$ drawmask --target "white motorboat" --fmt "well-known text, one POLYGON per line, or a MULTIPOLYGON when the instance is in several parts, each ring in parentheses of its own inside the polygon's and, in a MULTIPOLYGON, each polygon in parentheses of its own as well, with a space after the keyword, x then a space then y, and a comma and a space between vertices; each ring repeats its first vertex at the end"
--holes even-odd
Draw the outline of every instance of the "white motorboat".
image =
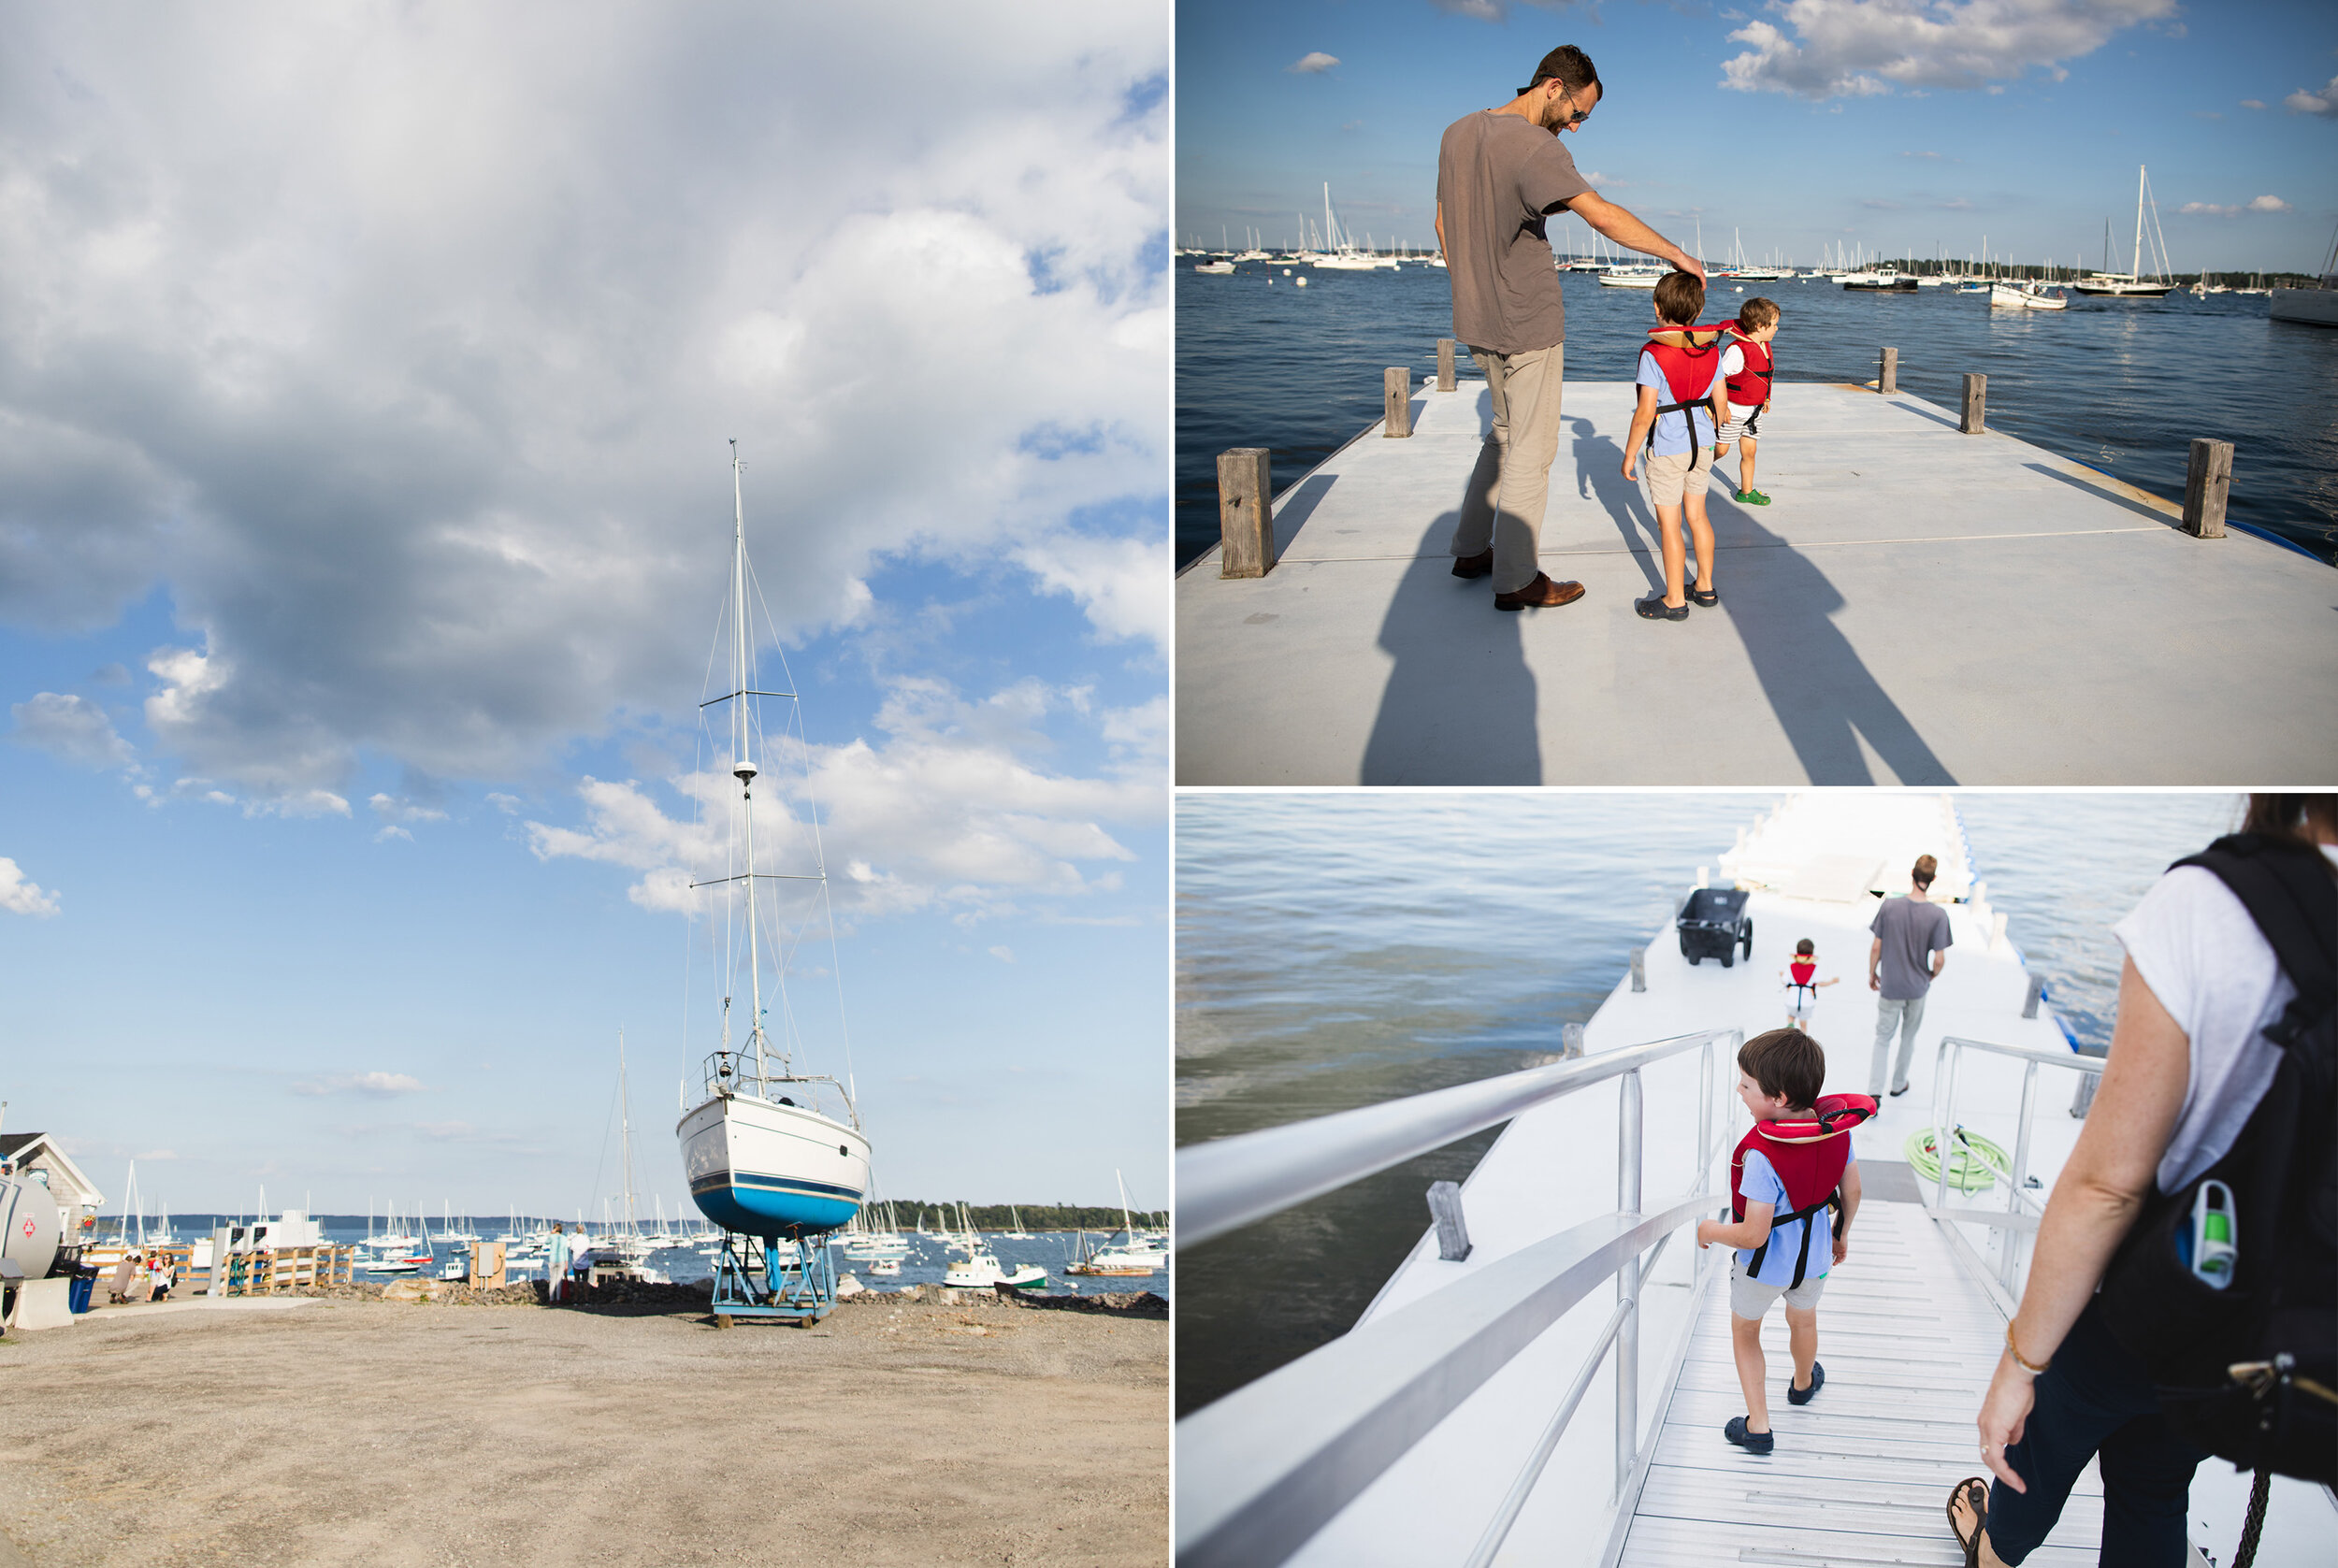
POLYGON ((726 707, 736 803, 732 815, 734 859, 729 874, 694 882, 693 888, 719 889, 733 901, 734 962, 747 971, 750 1009, 744 1042, 733 1048, 729 994, 722 999, 720 1047, 704 1059, 702 1101, 684 1113, 676 1129, 692 1200, 705 1216, 728 1231, 773 1241, 822 1235, 852 1221, 870 1188, 871 1151, 846 1078, 800 1072, 795 1063, 794 1008, 782 1008, 790 1034, 775 1040, 766 1032, 763 985, 766 938, 798 937, 815 920, 835 937, 817 837, 802 844, 803 858, 785 871, 758 871, 754 785, 761 772, 755 752, 765 740, 758 700, 771 695, 758 679, 755 640, 748 635, 749 570, 744 543, 742 466, 734 445, 734 544, 729 611, 732 631, 729 690, 703 704, 702 712, 726 707), (796 927, 780 920, 779 899, 766 896, 766 885, 813 893, 796 927))
POLYGON ((1597 280, 1601 286, 1653 289, 1670 269, 1651 264, 1628 264, 1604 268, 1597 273, 1597 280))
POLYGON ((1994 308, 2060 309, 2067 308, 2067 298, 2059 294, 2050 294, 2036 283, 2026 283, 2018 286, 2003 283, 1994 283, 1989 290, 1989 305, 1994 308))
POLYGON ((1236 271, 1234 262, 1230 260, 1218 260, 1193 266, 1193 270, 1197 273, 1208 275, 1231 275, 1236 271))

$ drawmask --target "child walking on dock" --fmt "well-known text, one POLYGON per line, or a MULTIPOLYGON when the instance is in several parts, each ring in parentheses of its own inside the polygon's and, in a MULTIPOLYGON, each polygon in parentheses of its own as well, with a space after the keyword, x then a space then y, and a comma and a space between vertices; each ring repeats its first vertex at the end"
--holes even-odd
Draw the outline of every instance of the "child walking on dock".
POLYGON ((1832 1266, 1847 1258, 1847 1235, 1860 1201, 1860 1183, 1849 1129, 1874 1114, 1875 1101, 1864 1096, 1820 1097, 1825 1076, 1825 1052, 1810 1035, 1789 1027, 1748 1040, 1739 1052, 1739 1097, 1754 1118, 1754 1128, 1740 1141, 1732 1158, 1732 1218, 1700 1220, 1696 1236, 1700 1248, 1717 1243, 1739 1248, 1729 1283, 1733 1354, 1748 1413, 1726 1423, 1723 1435, 1752 1454, 1769 1454, 1774 1446, 1766 1389, 1767 1369, 1760 1340, 1761 1321, 1771 1304, 1783 1296, 1793 1371, 1786 1392, 1790 1404, 1805 1405, 1824 1388, 1825 1371, 1817 1360, 1817 1303, 1832 1266))
POLYGON ((1637 406, 1626 439, 1623 475, 1637 482, 1636 468, 1644 445, 1648 449, 1650 497, 1657 517, 1665 583, 1662 590, 1634 604, 1642 618, 1685 621, 1691 597, 1701 607, 1715 607, 1713 537, 1706 511, 1704 493, 1712 464, 1712 439, 1723 416, 1722 329, 1693 326, 1705 303, 1705 285, 1693 274, 1674 270, 1655 284, 1652 302, 1658 324, 1641 349, 1637 374, 1637 406), (1684 587, 1685 554, 1680 530, 1684 510, 1696 548, 1697 569, 1694 590, 1684 587))
POLYGON ((1816 989, 1839 983, 1840 976, 1816 979, 1816 961, 1813 940, 1806 938, 1798 940, 1794 957, 1781 977, 1787 990, 1787 1028, 1806 1029, 1814 1007, 1816 989))
POLYGON ((1726 329, 1722 368, 1726 391, 1727 421, 1718 432, 1715 459, 1725 456, 1733 443, 1739 447, 1739 482, 1732 497, 1740 504, 1768 505, 1771 498, 1754 488, 1759 419, 1769 408, 1773 384, 1774 356, 1770 345, 1780 328, 1781 309, 1772 300, 1757 295, 1742 304, 1735 324, 1726 329))

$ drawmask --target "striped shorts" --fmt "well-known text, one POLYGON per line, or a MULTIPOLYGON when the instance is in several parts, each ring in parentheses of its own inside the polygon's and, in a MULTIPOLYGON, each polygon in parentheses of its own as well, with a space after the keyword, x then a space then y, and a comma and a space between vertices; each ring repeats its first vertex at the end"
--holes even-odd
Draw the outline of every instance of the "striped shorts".
POLYGON ((1758 423, 1764 411, 1760 407, 1748 409, 1733 404, 1730 406, 1731 421, 1723 425, 1716 436, 1718 444, 1729 445, 1749 438, 1759 439, 1758 423))

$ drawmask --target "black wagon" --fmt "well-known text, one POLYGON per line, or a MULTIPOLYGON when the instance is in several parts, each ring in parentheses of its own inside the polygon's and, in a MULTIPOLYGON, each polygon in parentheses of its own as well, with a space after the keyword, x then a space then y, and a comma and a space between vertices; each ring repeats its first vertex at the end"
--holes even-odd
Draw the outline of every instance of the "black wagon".
POLYGON ((1694 966, 1706 957, 1718 957, 1724 968, 1731 967, 1739 950, 1750 959, 1754 924, 1743 912, 1749 894, 1736 889, 1709 887, 1694 890, 1677 918, 1681 953, 1694 966))

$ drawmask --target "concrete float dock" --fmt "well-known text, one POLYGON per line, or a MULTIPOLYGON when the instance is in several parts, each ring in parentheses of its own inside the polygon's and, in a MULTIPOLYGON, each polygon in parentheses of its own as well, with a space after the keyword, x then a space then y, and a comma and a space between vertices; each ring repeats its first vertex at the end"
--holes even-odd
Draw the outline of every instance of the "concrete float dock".
POLYGON ((1721 604, 1680 623, 1641 621, 1631 606, 1662 580, 1652 508, 1620 468, 1635 389, 1622 381, 1570 381, 1540 546, 1543 570, 1587 584, 1583 599, 1560 609, 1496 612, 1487 582, 1453 579, 1446 546, 1491 410, 1482 379, 1411 390, 1409 438, 1387 439, 1378 422, 1273 500, 1278 563, 1262 578, 1221 579, 1221 545, 1193 561, 1176 580, 1176 775, 1183 785, 1567 784, 2328 784, 2337 778, 2338 574, 2311 557, 2248 533, 2193 538, 2177 505, 1994 430, 1963 434, 1957 410, 1849 384, 1782 383, 1762 443, 1756 482, 1775 504, 1741 508, 1720 482, 1709 490, 1721 604))

